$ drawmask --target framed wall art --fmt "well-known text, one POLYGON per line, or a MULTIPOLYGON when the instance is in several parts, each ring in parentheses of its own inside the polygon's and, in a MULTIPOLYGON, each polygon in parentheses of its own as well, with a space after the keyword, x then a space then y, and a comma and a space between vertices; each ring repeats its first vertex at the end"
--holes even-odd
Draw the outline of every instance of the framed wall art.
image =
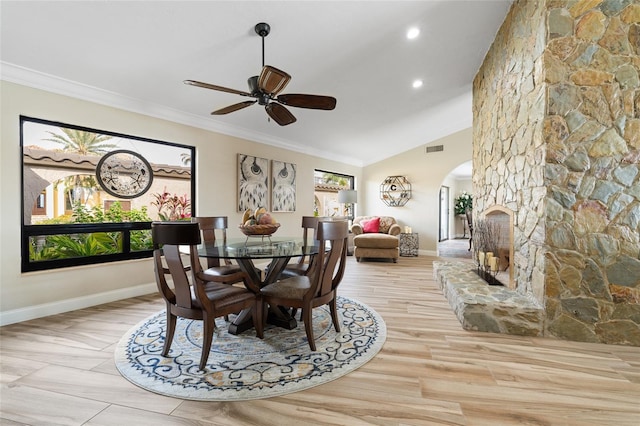
POLYGON ((272 160, 271 168, 272 182, 272 197, 271 201, 272 211, 277 212, 292 212, 296 210, 296 165, 292 163, 288 163, 280 161, 272 160))
POLYGON ((268 185, 269 181, 268 166, 268 160, 263 158, 242 154, 238 154, 238 211, 243 212, 247 209, 255 209, 259 207, 264 207, 268 209, 268 185))
POLYGON ((153 171, 151 165, 143 156, 136 152, 128 150, 113 150, 102 156, 96 167, 95 173, 98 182, 103 190, 114 197, 126 199, 136 198, 146 193, 151 187, 153 180, 153 171))

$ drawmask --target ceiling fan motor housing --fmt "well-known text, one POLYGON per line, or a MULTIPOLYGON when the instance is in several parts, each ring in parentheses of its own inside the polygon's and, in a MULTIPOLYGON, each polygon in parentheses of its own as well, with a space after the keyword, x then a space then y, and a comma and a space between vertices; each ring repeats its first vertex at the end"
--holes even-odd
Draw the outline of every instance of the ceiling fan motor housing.
POLYGON ((258 81, 259 77, 257 76, 253 76, 248 79, 248 84, 251 96, 257 99, 259 105, 267 105, 270 101, 272 99, 270 94, 261 91, 258 85, 258 81))
POLYGON ((252 96, 256 96, 258 95, 260 91, 258 85, 258 76, 253 76, 248 79, 248 81, 249 91, 252 96))

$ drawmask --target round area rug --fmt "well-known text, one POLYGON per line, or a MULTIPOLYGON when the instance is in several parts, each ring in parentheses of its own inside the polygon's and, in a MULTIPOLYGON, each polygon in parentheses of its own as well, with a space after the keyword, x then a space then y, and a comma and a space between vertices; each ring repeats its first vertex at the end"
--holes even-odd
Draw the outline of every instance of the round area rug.
POLYGON ((298 391, 328 382, 355 370, 373 358, 381 349, 386 338, 386 326, 381 317, 371 308, 353 299, 338 297, 337 303, 342 332, 335 333, 328 306, 313 309, 313 323, 317 351, 310 350, 302 322, 293 331, 271 326, 265 327, 263 340, 257 338, 253 328, 237 336, 229 334, 224 318, 218 318, 211 350, 205 371, 200 371, 198 367, 201 352, 202 322, 179 318, 168 358, 161 355, 166 328, 166 315, 164 310, 155 314, 136 325, 123 336, 115 351, 115 366, 125 378, 141 388, 164 395, 192 400, 215 401, 231 401, 266 398, 298 391))

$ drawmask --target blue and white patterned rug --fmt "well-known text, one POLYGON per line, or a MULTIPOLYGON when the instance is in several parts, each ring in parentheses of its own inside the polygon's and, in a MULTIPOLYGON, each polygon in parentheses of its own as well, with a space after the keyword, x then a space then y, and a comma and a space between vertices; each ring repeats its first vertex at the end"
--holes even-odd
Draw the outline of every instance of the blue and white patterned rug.
POLYGON ((288 330, 272 326, 266 326, 264 340, 257 339, 253 328, 237 336, 227 333, 227 322, 218 317, 212 346, 205 372, 198 369, 201 350, 202 322, 179 318, 172 346, 168 358, 161 355, 166 328, 166 315, 164 310, 155 314, 136 325, 123 336, 115 351, 116 367, 125 378, 141 388, 164 395, 185 399, 207 401, 233 401, 273 397, 302 390, 328 382, 355 370, 373 358, 381 349, 386 338, 386 326, 381 317, 371 308, 353 299, 338 297, 338 306, 341 332, 337 334, 333 328, 328 307, 314 308, 313 321, 317 351, 313 352, 309 349, 303 324, 299 323, 296 329, 288 330))

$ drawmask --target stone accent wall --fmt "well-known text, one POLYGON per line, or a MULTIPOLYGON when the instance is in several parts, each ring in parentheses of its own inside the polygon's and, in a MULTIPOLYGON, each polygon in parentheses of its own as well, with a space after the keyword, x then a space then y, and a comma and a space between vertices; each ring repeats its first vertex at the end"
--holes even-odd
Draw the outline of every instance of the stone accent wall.
POLYGON ((479 212, 493 204, 503 204, 519 213, 515 233, 515 269, 518 291, 532 292, 545 306, 545 335, 572 340, 640 346, 640 0, 516 0, 474 82, 474 191, 479 212))
POLYGON ((640 345, 640 174, 640 1, 614 1, 548 2, 548 39, 544 66, 548 90, 547 111, 544 130, 547 147, 545 182, 549 190, 546 203, 547 244, 548 248, 546 271, 546 332, 559 337, 586 341, 640 345))
POLYGON ((514 231, 513 279, 517 290, 522 294, 531 293, 541 303, 544 298, 544 201, 546 194, 544 179, 544 168, 545 146, 543 139, 543 126, 545 111, 545 84, 543 76, 543 58, 545 46, 545 10, 538 7, 543 1, 519 1, 512 7, 496 37, 474 81, 473 105, 474 121, 473 168, 474 220, 478 219, 483 212, 493 206, 503 206, 513 211, 515 216, 514 231))

